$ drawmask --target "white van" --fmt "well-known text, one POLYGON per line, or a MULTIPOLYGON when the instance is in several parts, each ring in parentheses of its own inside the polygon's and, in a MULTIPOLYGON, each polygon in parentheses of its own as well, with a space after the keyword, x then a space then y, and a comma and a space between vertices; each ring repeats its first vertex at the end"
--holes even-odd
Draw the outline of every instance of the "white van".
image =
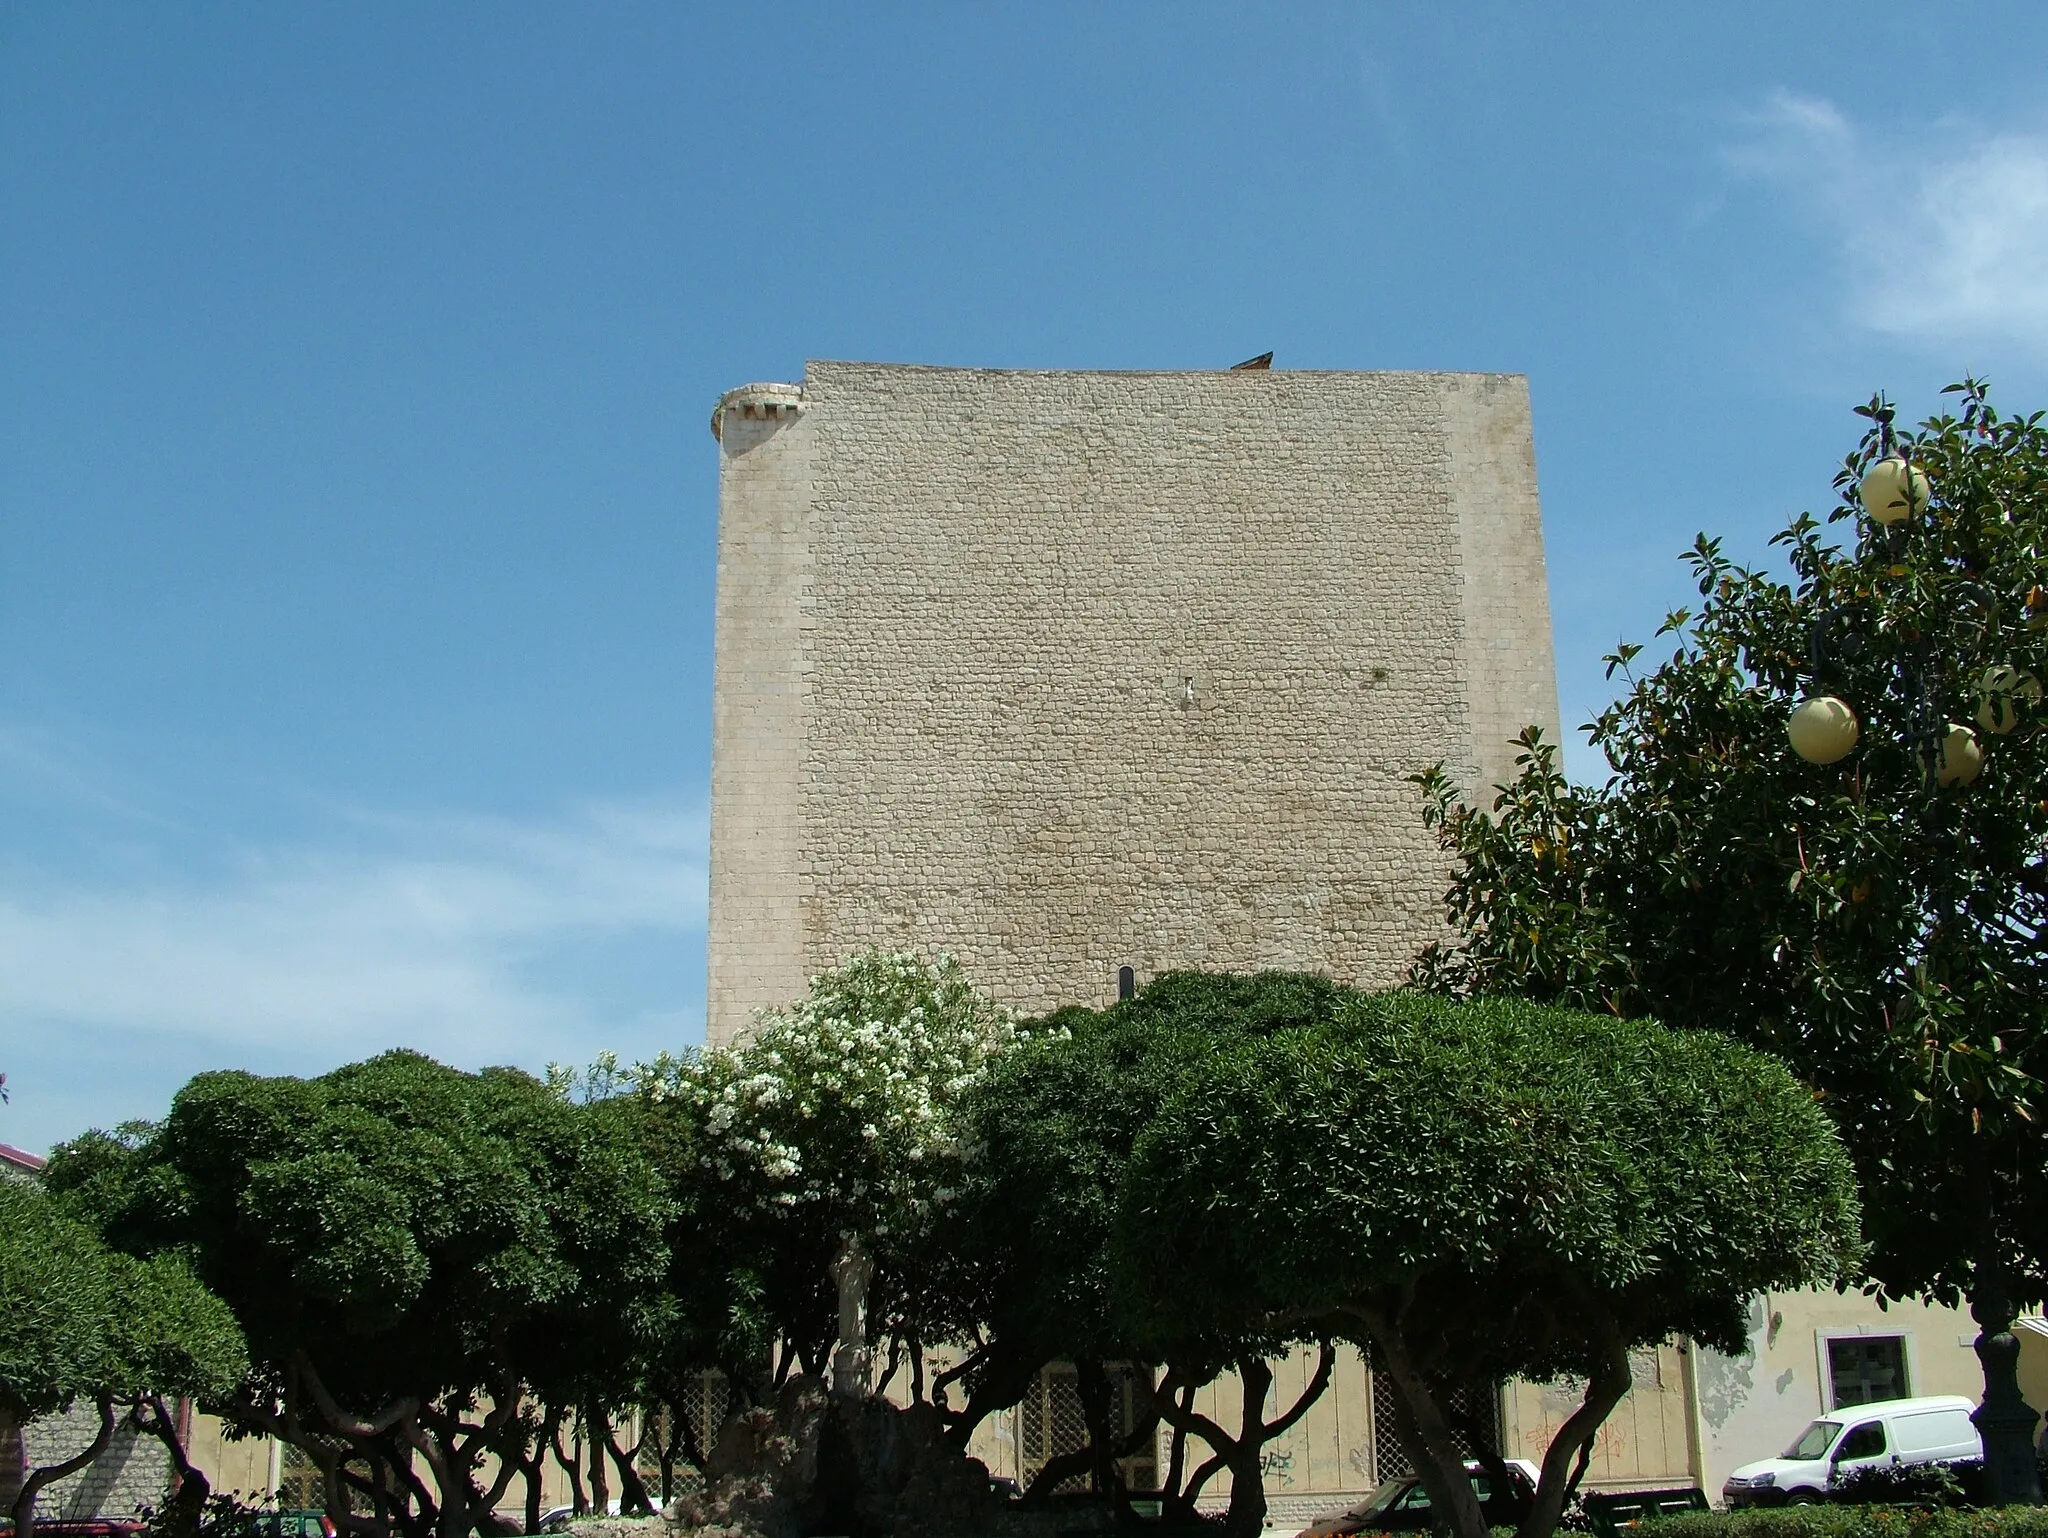
POLYGON ((1723 1496, 1728 1507, 1810 1502, 1857 1470, 1983 1458, 1980 1436, 1970 1418, 1973 1402, 1961 1396, 1935 1396, 1846 1406, 1810 1423, 1782 1457, 1751 1462, 1736 1469, 1724 1483, 1723 1496))

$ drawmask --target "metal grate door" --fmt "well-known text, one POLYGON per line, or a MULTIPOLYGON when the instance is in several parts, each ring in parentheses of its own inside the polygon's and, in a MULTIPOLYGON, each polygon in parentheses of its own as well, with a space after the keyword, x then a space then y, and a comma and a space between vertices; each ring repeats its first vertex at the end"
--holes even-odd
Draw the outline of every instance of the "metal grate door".
MULTIPOLYGON (((1372 1476, 1377 1481, 1413 1472, 1412 1462, 1396 1437, 1392 1382, 1379 1371, 1369 1372, 1375 1469, 1372 1476)), ((1494 1386, 1460 1386, 1449 1391, 1448 1409, 1476 1424, 1484 1451, 1498 1453, 1500 1445, 1499 1390, 1494 1386)), ((1460 1451, 1469 1455, 1481 1450, 1462 1426, 1454 1425, 1454 1438, 1460 1451)))
MULTIPOLYGON (((1072 1364, 1056 1363, 1045 1368, 1017 1408, 1018 1443, 1021 1481, 1026 1487, 1051 1458, 1083 1449, 1089 1443, 1086 1420, 1078 1388, 1078 1375, 1072 1364)), ((1150 1370, 1141 1366, 1119 1363, 1109 1365, 1114 1432, 1119 1439, 1126 1439, 1149 1411, 1150 1370)), ((1128 1490, 1148 1492, 1158 1489, 1156 1441, 1117 1463, 1128 1490)), ((1088 1487, 1085 1473, 1061 1481, 1059 1491, 1078 1491, 1088 1487)))

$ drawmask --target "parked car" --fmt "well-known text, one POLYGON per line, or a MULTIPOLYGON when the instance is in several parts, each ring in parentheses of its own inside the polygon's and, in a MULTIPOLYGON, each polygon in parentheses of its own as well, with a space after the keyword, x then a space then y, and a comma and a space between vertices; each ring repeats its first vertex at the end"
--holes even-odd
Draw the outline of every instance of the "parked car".
MULTIPOLYGON (((575 1515, 575 1508, 569 1504, 546 1509, 541 1515, 538 1531, 542 1533, 566 1533, 570 1531, 570 1524, 575 1515)), ((607 1502, 607 1512, 614 1517, 623 1514, 622 1498, 614 1497, 607 1502)))
POLYGON ((1658 1517, 1712 1509, 1704 1492, 1697 1485, 1635 1490, 1596 1489, 1580 1491, 1579 1503, 1592 1530, 1612 1538, 1632 1530, 1644 1521, 1658 1517))
MULTIPOLYGON (((259 1509, 213 1518, 201 1524, 200 1532, 207 1538, 337 1538, 336 1528, 323 1511, 259 1509)), ((135 1538, 146 1529, 140 1520, 104 1518, 80 1519, 39 1519, 34 1526, 38 1538, 135 1538)), ((10 1519, 0 1518, 0 1538, 13 1538, 14 1526, 10 1519)))
POLYGON ((1729 1508, 1817 1501, 1848 1476, 1861 1469, 1982 1459, 1982 1442, 1970 1417, 1973 1402, 1961 1396, 1933 1396, 1880 1402, 1844 1408, 1811 1422, 1781 1457, 1756 1461, 1737 1467, 1724 1484, 1723 1497, 1729 1508))
MULTIPOLYGON (((1297 1538, 1344 1538, 1357 1533, 1427 1531, 1432 1527, 1430 1496, 1417 1476, 1410 1474, 1384 1480, 1363 1503, 1319 1518, 1299 1534, 1297 1538)), ((1494 1480, 1476 1460, 1467 1461, 1465 1466, 1490 1527, 1517 1526, 1535 1490, 1541 1471, 1526 1459, 1507 1460, 1512 1486, 1506 1490, 1496 1489, 1494 1480)))
MULTIPOLYGON (((266 1508, 228 1513, 203 1522, 200 1529, 202 1538, 336 1538, 336 1527, 323 1510, 314 1509, 282 1509, 266 1508)), ((38 1536, 46 1531, 46 1524, 37 1523, 38 1536)))
MULTIPOLYGON (((1350 1534, 1418 1532, 1432 1528, 1430 1498, 1417 1476, 1409 1474, 1384 1481, 1365 1502, 1312 1523, 1297 1538, 1347 1538, 1350 1534)), ((1712 1509, 1705 1494, 1697 1485, 1638 1489, 1581 1489, 1577 1498, 1588 1528, 1612 1538, 1655 1516, 1712 1509)), ((1491 1477, 1475 1459, 1465 1465, 1490 1527, 1517 1526, 1533 1500, 1541 1470, 1526 1459, 1508 1459, 1511 1488, 1496 1491, 1491 1477)))

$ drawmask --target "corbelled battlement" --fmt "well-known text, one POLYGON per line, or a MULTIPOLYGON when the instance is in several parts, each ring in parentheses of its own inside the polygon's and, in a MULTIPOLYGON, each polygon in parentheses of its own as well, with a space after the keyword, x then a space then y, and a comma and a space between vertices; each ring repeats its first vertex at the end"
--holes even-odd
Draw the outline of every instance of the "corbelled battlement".
POLYGON ((721 395, 711 416, 710 428, 714 438, 723 442, 724 420, 728 411, 736 411, 745 419, 777 419, 799 415, 806 406, 804 387, 798 384, 774 382, 755 382, 734 388, 721 395))

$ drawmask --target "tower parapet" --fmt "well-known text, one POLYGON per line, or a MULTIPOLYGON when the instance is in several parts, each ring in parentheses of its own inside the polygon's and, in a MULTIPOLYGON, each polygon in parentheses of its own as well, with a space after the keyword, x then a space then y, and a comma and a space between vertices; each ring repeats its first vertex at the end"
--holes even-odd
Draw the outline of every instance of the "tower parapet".
POLYGON ((719 397, 710 419, 710 429, 714 437, 723 443, 725 418, 728 412, 736 412, 746 420, 777 420, 798 415, 806 408, 805 389, 799 384, 772 382, 757 382, 743 385, 727 391, 719 397))

